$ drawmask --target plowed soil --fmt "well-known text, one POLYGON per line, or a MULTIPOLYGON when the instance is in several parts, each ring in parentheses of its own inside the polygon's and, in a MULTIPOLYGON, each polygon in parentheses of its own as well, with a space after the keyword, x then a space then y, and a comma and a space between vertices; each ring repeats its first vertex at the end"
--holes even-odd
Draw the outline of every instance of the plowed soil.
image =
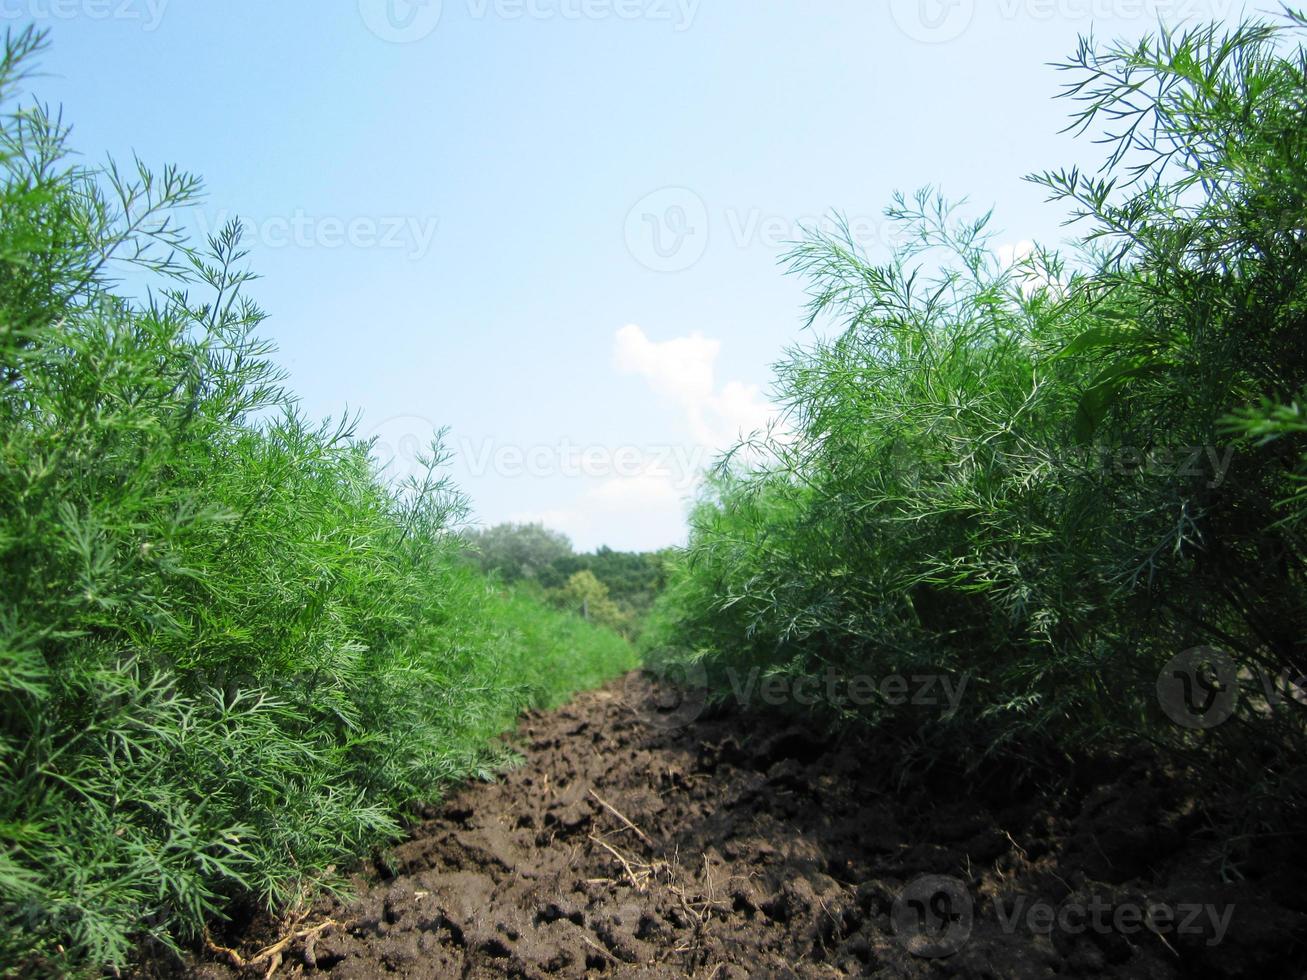
POLYGON ((1221 851, 1184 783, 1145 757, 1086 766, 1053 786, 1018 785, 1000 765, 967 783, 937 766, 924 770, 904 760, 912 742, 882 732, 835 739, 772 716, 717 712, 675 728, 629 694, 639 686, 619 681, 552 713, 527 715, 511 739, 524 761, 497 782, 467 786, 425 815, 407 841, 358 870, 354 900, 322 903, 295 924, 256 922, 218 941, 237 955, 214 951, 189 968, 193 975, 216 978, 277 968, 276 976, 458 978, 607 976, 732 978, 857 976, 1014 978, 1059 977, 1306 977, 1307 883, 1301 855, 1270 848, 1221 851), (235 956, 249 960, 281 934, 296 937, 242 972, 235 956))

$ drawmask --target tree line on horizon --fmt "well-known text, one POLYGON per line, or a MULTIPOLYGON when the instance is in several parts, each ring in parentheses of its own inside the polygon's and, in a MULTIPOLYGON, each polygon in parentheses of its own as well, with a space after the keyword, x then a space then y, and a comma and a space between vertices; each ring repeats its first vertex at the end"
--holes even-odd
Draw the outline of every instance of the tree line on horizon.
POLYGON ((602 546, 592 552, 576 552, 568 536, 536 522, 506 522, 491 527, 463 532, 470 555, 484 572, 500 576, 503 581, 524 587, 557 607, 581 614, 630 638, 637 638, 642 624, 666 583, 667 567, 676 549, 669 548, 651 552, 624 552, 602 546))

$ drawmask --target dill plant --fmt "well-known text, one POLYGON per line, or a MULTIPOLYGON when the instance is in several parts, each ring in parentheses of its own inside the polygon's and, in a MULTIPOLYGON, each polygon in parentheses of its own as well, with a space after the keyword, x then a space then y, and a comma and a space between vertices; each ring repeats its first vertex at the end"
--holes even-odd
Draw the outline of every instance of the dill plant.
MULTIPOLYGON (((176 210, 198 200, 200 181, 176 171, 74 165, 60 117, 36 105, 0 117, 0 969, 53 973, 126 964, 143 941, 173 949, 240 907, 279 908, 340 882, 332 870, 396 835, 408 803, 435 798, 450 781, 486 774, 503 758, 488 743, 526 705, 547 704, 630 666, 631 652, 622 639, 491 584, 468 565, 453 534, 464 500, 441 474, 445 455, 434 441, 426 475, 398 487, 385 483, 350 421, 316 423, 302 415, 258 332, 264 316, 242 291, 249 278, 238 224, 193 249, 177 229, 176 210), (156 288, 143 303, 117 296, 112 277, 125 267, 150 278, 156 288)), ((0 62, 0 92, 8 104, 44 38, 30 31, 7 34, 0 62)))
POLYGON ((793 349, 777 368, 776 389, 790 435, 747 443, 726 457, 694 517, 691 542, 644 636, 649 657, 701 662, 728 698, 727 672, 755 669, 778 675, 967 673, 971 683, 956 715, 942 719, 936 706, 819 704, 831 719, 908 722, 943 757, 1005 749, 1055 763, 1090 746, 1108 749, 1143 740, 1166 746, 1223 792, 1246 834, 1295 823, 1307 793, 1302 764, 1307 706, 1290 695, 1271 706, 1263 683, 1304 677, 1307 603, 1301 518, 1307 429, 1301 416, 1307 372, 1307 61, 1300 43, 1303 15, 1287 10, 1281 20, 1160 32, 1128 46, 1085 41, 1067 64, 1073 128, 1095 134, 1108 150, 1101 172, 1051 171, 1030 177, 1070 211, 1081 242, 1064 254, 1039 249, 1011 269, 996 262, 987 217, 971 221, 935 192, 897 199, 888 212, 908 241, 886 264, 872 263, 845 230, 810 235, 787 254, 787 266, 811 289, 810 321, 834 324, 833 336, 793 349), (1238 667, 1242 695, 1235 718, 1199 733, 1172 724, 1157 706, 1157 673, 1176 653, 1203 644, 1222 648, 1238 667))

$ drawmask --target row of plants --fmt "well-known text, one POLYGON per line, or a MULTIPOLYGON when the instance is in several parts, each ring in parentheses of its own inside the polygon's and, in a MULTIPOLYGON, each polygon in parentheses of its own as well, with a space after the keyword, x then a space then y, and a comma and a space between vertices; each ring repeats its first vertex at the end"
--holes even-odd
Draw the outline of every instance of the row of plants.
POLYGON ((355 437, 352 420, 315 422, 304 416, 258 333, 264 316, 242 291, 250 278, 237 224, 196 249, 178 232, 178 210, 197 201, 201 184, 181 170, 84 166, 71 156, 60 116, 38 105, 14 105, 43 37, 28 31, 6 34, 0 65, 0 381, 0 972, 55 973, 126 964, 142 944, 175 949, 236 910, 285 907, 338 884, 354 859, 398 834, 411 803, 434 800, 452 782, 485 775, 508 759, 491 741, 526 706, 547 706, 632 666, 633 653, 624 639, 486 578, 466 561, 457 532, 465 502, 442 475, 444 453, 435 439, 424 476, 395 487, 379 477, 370 442, 355 437), (127 277, 144 299, 128 297, 115 277, 127 277))
POLYGON ((1307 463, 1307 69, 1300 12, 1271 19, 1156 33, 1130 44, 1083 43, 1065 64, 1072 128, 1105 148, 1101 171, 1055 170, 1030 176, 1067 215, 1076 241, 1002 263, 988 222, 926 190, 887 209, 908 242, 887 262, 873 262, 846 233, 813 234, 792 248, 786 263, 810 287, 812 340, 786 353, 774 381, 783 424, 728 453, 694 514, 692 537, 642 641, 653 662, 706 674, 718 699, 734 698, 745 674, 798 679, 948 675, 968 683, 956 706, 879 697, 851 704, 840 685, 809 683, 811 710, 836 723, 902 722, 913 734, 922 763, 1006 751, 1034 762, 1143 742, 1163 747, 1232 794, 1245 836, 1302 824, 1307 677, 1307 463), (1173 680, 1189 684, 1180 715, 1163 694, 1173 680))

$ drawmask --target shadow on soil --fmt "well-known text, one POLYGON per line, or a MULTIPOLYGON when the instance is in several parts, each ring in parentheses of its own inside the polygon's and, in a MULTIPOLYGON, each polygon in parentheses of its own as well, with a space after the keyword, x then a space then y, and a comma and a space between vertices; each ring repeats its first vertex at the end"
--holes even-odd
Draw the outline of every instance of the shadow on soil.
POLYGON ((1199 811, 1181 783, 1144 755, 1086 768, 1056 787, 1021 786, 999 765, 966 782, 939 768, 923 773, 902 765, 903 744, 885 733, 831 741, 802 726, 754 715, 710 713, 681 729, 664 729, 626 695, 620 681, 549 714, 531 713, 511 738, 525 762, 496 783, 471 785, 426 812, 408 840, 360 871, 350 903, 322 902, 292 926, 257 920, 219 942, 232 948, 186 967, 191 976, 217 978, 277 968, 277 976, 328 974, 335 980, 392 974, 417 978, 585 975, 727 978, 852 976, 1002 978, 1120 977, 1307 977, 1307 877, 1299 848, 1284 841, 1222 862, 1199 811), (288 940, 260 959, 259 951, 288 936, 288 940))

